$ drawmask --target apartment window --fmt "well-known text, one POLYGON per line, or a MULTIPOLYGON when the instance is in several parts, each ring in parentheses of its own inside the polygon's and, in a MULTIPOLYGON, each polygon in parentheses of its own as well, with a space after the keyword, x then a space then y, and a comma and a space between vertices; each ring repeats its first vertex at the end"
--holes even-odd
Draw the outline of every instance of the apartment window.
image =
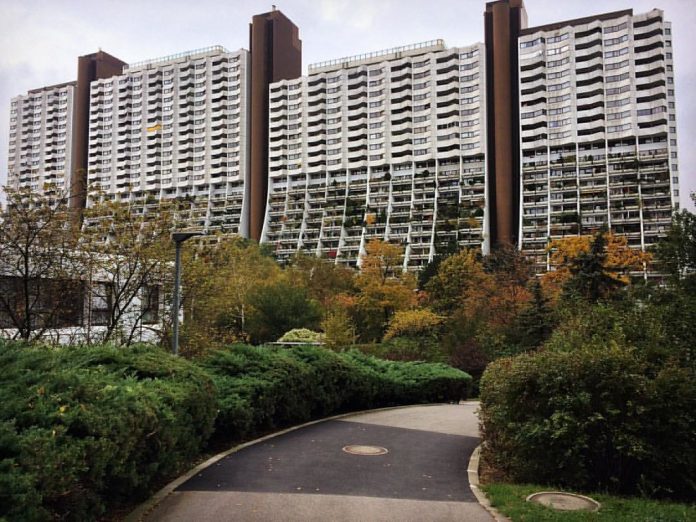
POLYGON ((374 112, 370 112, 369 115, 370 118, 378 118, 383 116, 384 115, 384 111, 378 111, 374 112))
POLYGON ((382 106, 384 102, 382 101, 373 101, 369 103, 369 107, 372 108, 380 107, 382 106))
POLYGON ((415 138, 413 141, 414 145, 423 144, 427 143, 428 142, 428 138, 415 138))
POLYGON ((376 122, 370 122, 369 127, 371 129, 381 128, 383 125, 383 121, 378 121, 376 122))
POLYGON ((533 40, 525 42, 521 42, 520 44, 520 48, 527 48, 535 46, 540 44, 544 42, 542 38, 538 38, 533 40))
POLYGON ((620 43, 622 43, 628 40, 628 36, 627 35, 623 35, 621 36, 616 38, 606 39, 604 42, 605 46, 609 46, 616 45, 620 43))
POLYGON ((552 72, 547 74, 547 79, 552 80, 550 79, 555 79, 563 77, 569 75, 570 70, 562 70, 564 71, 552 72))
POLYGON ((555 43, 568 39, 568 33, 565 33, 560 35, 547 38, 546 42, 550 44, 555 43))
POLYGON ((377 144, 370 144, 369 147, 370 150, 375 150, 379 149, 383 147, 383 144, 379 143, 377 144))
POLYGON ((369 70, 368 73, 369 76, 376 76, 383 73, 384 72, 384 68, 381 68, 377 69, 369 70))
POLYGON ((566 45, 559 48, 551 49, 547 49, 547 55, 550 56, 554 55, 561 54, 568 51, 569 47, 566 45))
POLYGON ((621 49, 610 51, 606 51, 604 55, 605 55, 605 58, 611 58, 628 54, 629 50, 628 48, 621 48, 621 49))
POLYGON ((605 69, 608 70, 620 69, 621 68, 626 67, 630 64, 628 60, 624 60, 624 61, 613 63, 609 63, 605 65, 605 69))
POLYGON ((615 32, 626 29, 628 25, 627 26, 627 22, 626 22, 621 23, 621 24, 613 26, 609 26, 604 28, 604 33, 610 33, 615 32))
POLYGON ((548 91, 554 91, 563 89, 571 87, 570 86, 570 82, 565 82, 557 84, 552 84, 548 86, 548 91))
POLYGON ((608 100, 606 104, 607 108, 616 107, 627 105, 631 103, 631 102, 630 98, 623 98, 625 99, 613 100, 608 100))
POLYGON ((609 76, 606 77, 606 81, 607 83, 611 83, 625 80, 629 78, 630 74, 627 72, 619 75, 615 75, 609 76))
POLYGON ((369 138, 372 139, 379 139, 383 137, 383 133, 379 132, 381 133, 373 133, 369 135, 369 138))

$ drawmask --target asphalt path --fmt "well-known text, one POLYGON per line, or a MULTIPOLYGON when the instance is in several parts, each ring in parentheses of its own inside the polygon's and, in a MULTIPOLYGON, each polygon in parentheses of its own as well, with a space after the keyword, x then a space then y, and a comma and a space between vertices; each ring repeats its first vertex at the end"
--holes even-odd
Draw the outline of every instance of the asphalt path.
POLYGON ((493 519, 477 502, 468 484, 467 469, 470 456, 479 442, 475 402, 458 405, 419 406, 371 412, 310 425, 244 448, 218 461, 184 483, 158 505, 146 521, 400 521, 489 521, 493 519), (386 453, 374 456, 346 452, 347 446, 365 446, 386 449, 386 453))

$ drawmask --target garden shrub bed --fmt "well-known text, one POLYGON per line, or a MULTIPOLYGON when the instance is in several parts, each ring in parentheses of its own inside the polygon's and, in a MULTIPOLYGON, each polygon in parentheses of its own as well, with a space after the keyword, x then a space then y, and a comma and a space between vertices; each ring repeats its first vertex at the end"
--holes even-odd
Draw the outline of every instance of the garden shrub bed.
POLYGON ((489 365, 481 381, 481 414, 485 456, 492 465, 516 482, 537 482, 584 490, 604 491, 691 500, 696 498, 696 381, 693 370, 668 364, 659 368, 652 367, 634 350, 612 346, 605 348, 589 348, 566 352, 545 351, 497 360, 489 365))
POLYGON ((237 441, 278 428, 345 411, 404 404, 455 401, 466 397, 470 379, 467 374, 443 365, 383 361, 355 352, 337 354, 320 347, 302 346, 292 348, 233 346, 212 353, 196 363, 172 356, 161 349, 149 346, 52 348, 0 341, 0 520, 94 520, 121 503, 129 504, 145 498, 163 481, 183 471, 205 449, 213 434, 216 441, 237 441))

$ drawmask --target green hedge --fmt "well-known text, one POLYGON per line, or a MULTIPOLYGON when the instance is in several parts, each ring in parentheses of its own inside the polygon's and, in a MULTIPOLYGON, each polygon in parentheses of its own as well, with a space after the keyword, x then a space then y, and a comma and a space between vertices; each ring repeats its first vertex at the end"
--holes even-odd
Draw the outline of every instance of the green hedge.
POLYGON ((159 350, 141 346, 123 350, 111 348, 67 348, 58 350, 7 343, 0 346, 0 482, 11 486, 0 488, 0 515, 12 520, 42 520, 56 517, 68 520, 94 519, 106 511, 105 499, 115 503, 148 494, 153 483, 181 470, 182 465, 198 455, 211 434, 217 406, 214 384, 205 372, 185 360, 174 358, 159 350))
POLYGON ((481 415, 486 456, 515 481, 553 484, 584 490, 605 490, 622 493, 636 493, 693 500, 696 496, 696 379, 693 370, 667 365, 656 372, 633 351, 615 347, 604 349, 580 349, 570 352, 542 352, 501 359, 489 365, 481 381, 481 415))
POLYGON ((212 376, 220 392, 220 410, 216 423, 216 434, 226 439, 246 437, 273 429, 340 412, 405 404, 457 401, 466 397, 471 377, 465 373, 441 364, 405 363, 381 360, 355 351, 336 353, 319 347, 303 346, 291 348, 269 347, 257 348, 241 345, 213 352, 202 363, 212 376))
POLYGON ((218 440, 234 441, 270 430, 343 411, 390 405, 458 400, 466 396, 470 376, 443 365, 386 362, 357 353, 337 354, 319 347, 273 348, 234 346, 210 354, 206 359, 195 363, 176 358, 160 349, 144 346, 121 349, 102 347, 54 349, 0 341, 0 520, 94 520, 115 505, 144 498, 164 480, 185 469, 204 448, 214 430, 218 440))

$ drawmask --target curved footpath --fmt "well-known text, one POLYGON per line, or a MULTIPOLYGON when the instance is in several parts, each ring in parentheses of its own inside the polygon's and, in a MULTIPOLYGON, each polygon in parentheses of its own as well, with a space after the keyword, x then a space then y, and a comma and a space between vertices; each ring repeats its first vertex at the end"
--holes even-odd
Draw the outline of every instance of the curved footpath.
POLYGON ((469 459, 479 440, 476 410, 478 403, 469 402, 458 405, 418 406, 369 412, 325 421, 299 428, 242 448, 202 470, 174 490, 144 520, 150 521, 381 521, 492 521, 492 517, 477 501, 469 486, 467 475, 469 459), (382 455, 354 455, 342 450, 351 444, 384 447, 389 452, 382 455))

